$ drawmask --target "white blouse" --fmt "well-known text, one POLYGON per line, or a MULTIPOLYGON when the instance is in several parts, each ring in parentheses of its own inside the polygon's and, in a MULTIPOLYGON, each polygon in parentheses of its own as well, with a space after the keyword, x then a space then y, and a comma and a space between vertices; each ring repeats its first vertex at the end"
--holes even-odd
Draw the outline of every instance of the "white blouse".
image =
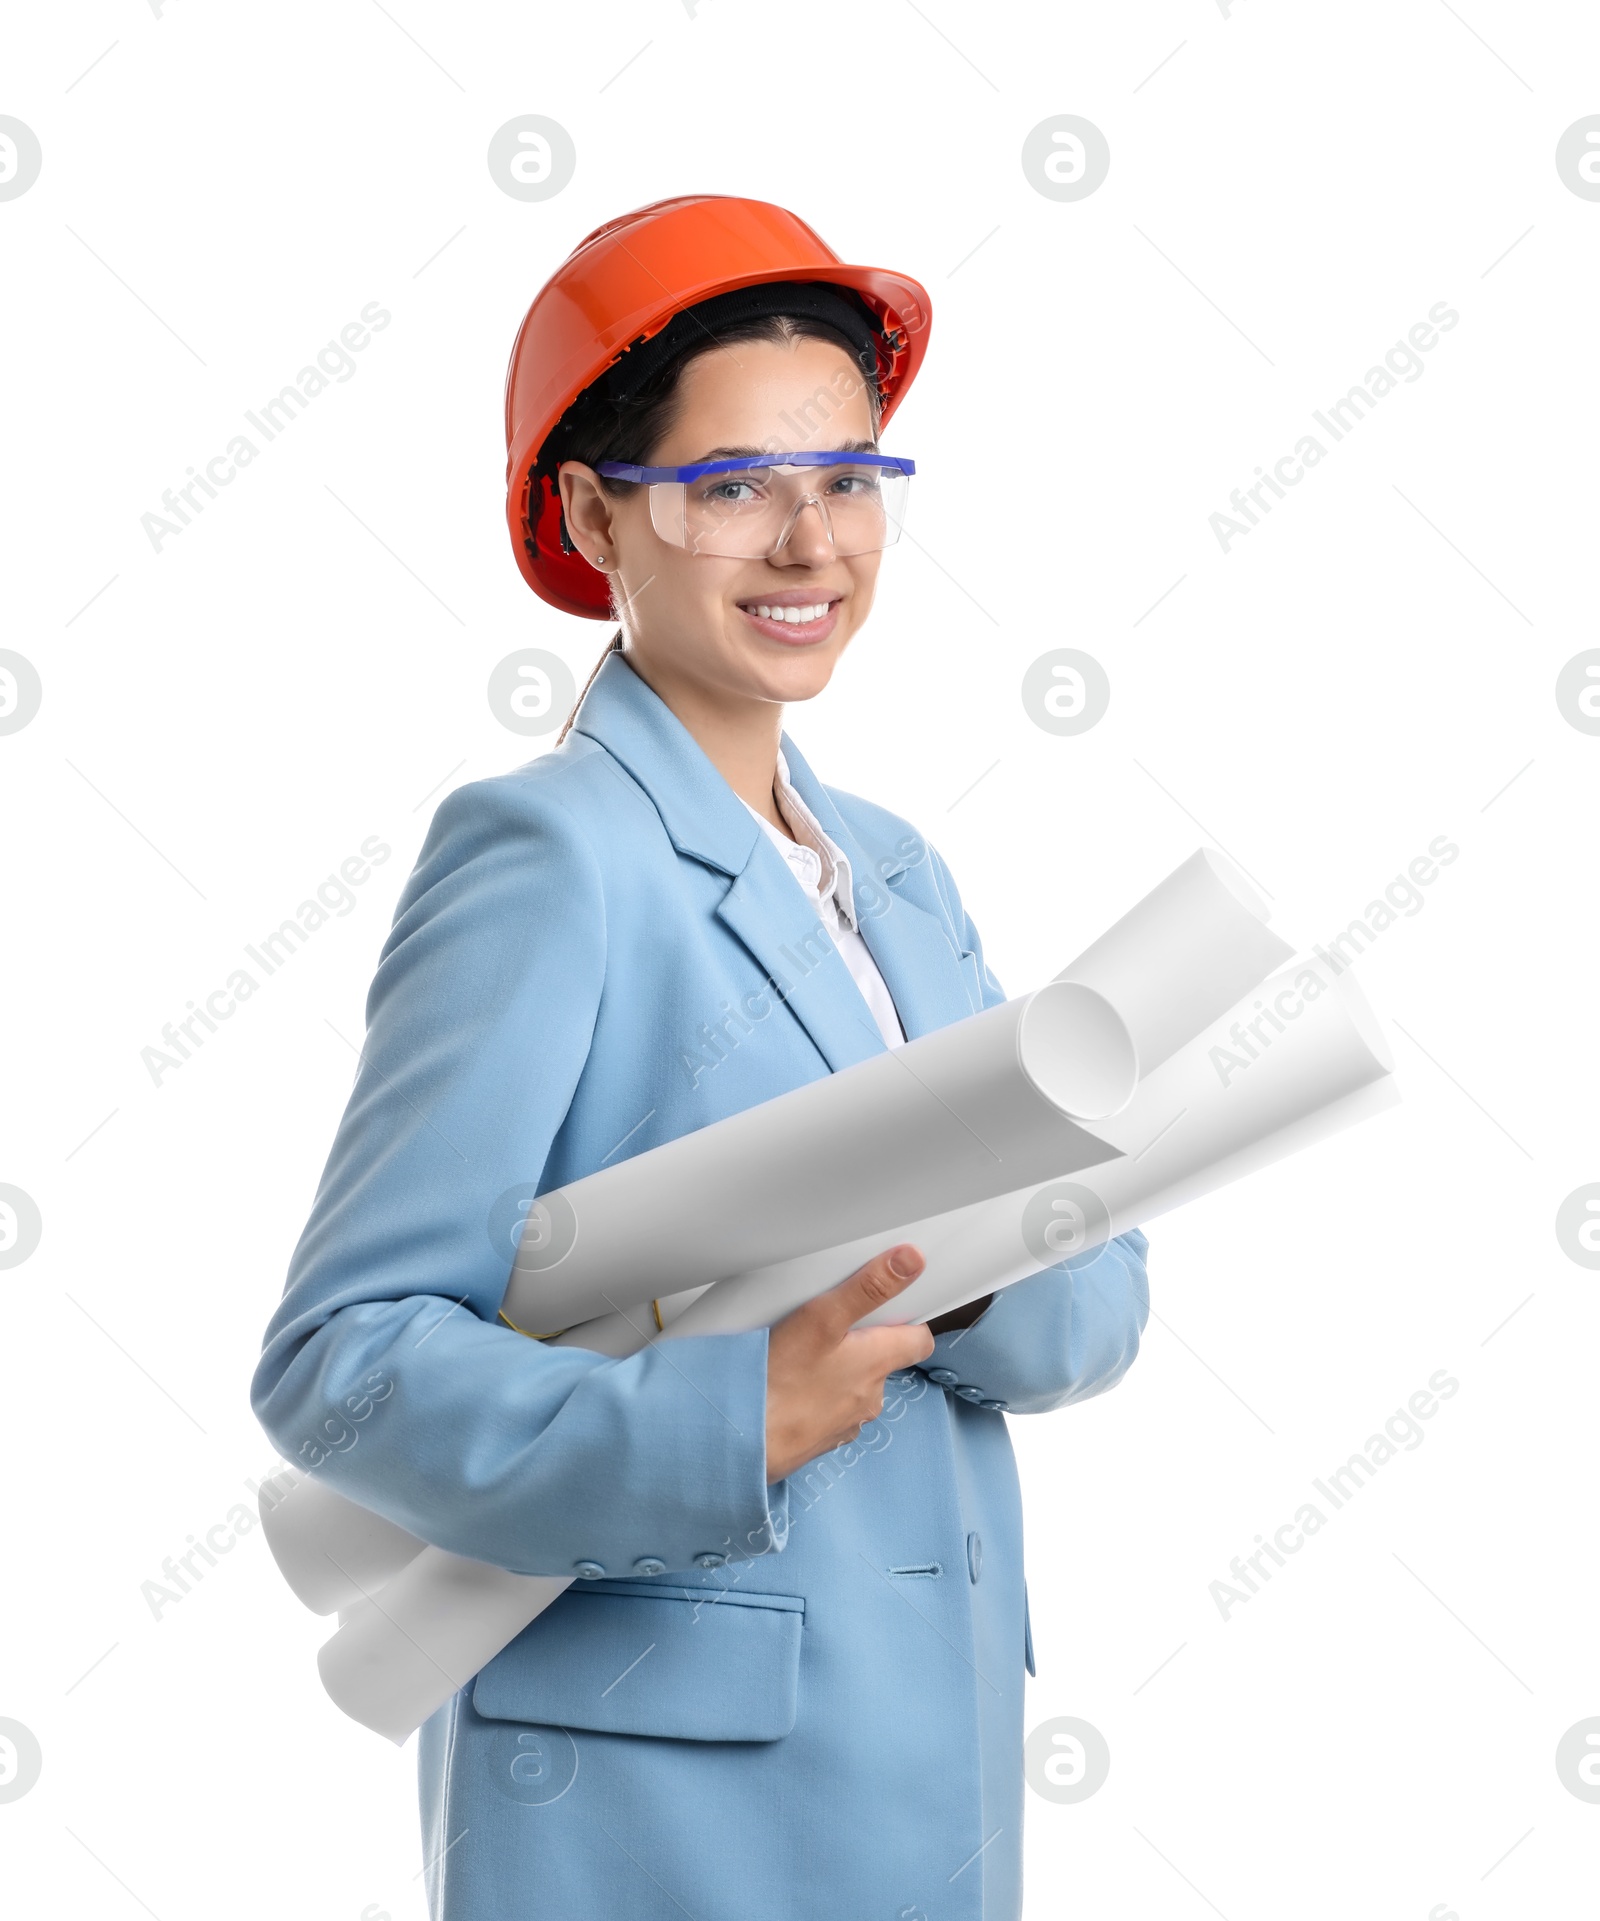
POLYGON ((904 1044, 906 1038, 887 987, 860 932, 853 901, 852 876, 848 857, 827 835, 792 784, 785 756, 779 749, 774 799, 797 838, 792 841, 748 803, 744 803, 783 857, 834 942, 873 1015, 886 1046, 893 1048, 904 1044))

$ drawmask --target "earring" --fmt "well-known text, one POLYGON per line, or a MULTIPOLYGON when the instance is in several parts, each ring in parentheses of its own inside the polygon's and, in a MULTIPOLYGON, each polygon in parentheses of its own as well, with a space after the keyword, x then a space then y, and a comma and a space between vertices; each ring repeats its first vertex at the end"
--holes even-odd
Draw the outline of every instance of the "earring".
POLYGON ((596 566, 603 568, 605 564, 605 558, 604 554, 597 554, 595 561, 596 566))

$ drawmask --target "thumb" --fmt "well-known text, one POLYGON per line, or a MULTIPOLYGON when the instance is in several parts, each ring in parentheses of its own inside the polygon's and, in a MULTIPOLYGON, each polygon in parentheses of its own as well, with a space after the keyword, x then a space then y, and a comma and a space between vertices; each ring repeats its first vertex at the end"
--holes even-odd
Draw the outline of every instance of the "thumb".
POLYGON ((834 1340, 840 1341, 857 1322, 898 1295, 922 1273, 926 1262, 919 1249, 907 1242, 890 1247, 857 1270, 853 1275, 818 1297, 814 1305, 821 1310, 825 1326, 834 1340))

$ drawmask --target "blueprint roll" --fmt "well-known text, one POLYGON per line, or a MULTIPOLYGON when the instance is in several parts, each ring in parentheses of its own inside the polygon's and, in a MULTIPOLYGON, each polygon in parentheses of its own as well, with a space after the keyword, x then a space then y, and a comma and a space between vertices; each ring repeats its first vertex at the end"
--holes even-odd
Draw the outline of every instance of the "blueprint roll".
POLYGON ((744 1331, 774 1322, 900 1240, 917 1245, 927 1262, 919 1278, 861 1325, 885 1325, 928 1319, 1028 1276, 1243 1176, 1393 1103, 1392 1060, 1384 1035, 1352 976, 1305 963, 1273 978, 1189 1042, 1143 1081, 1128 1108, 1096 1129, 1122 1152, 1117 1159, 979 1203, 910 1221, 792 1262, 774 1264, 711 1289, 671 1322, 668 1336, 744 1331))
MULTIPOLYGON (((1146 1076, 1290 956, 1291 949, 1266 927, 1267 906, 1231 861, 1204 848, 1185 861, 1056 977, 1091 990, 1114 1011, 1131 1042, 1138 1069, 1146 1076)), ((352 1607, 421 1552, 418 1539, 317 1482, 305 1482, 264 1521, 271 1551, 296 1595, 320 1614, 352 1607)), ((682 1332, 743 1331, 808 1298, 896 1239, 915 1240, 931 1261, 915 1290, 916 1300, 941 1298, 947 1273, 976 1277, 995 1259, 994 1222, 1006 1219, 1004 1197, 967 1213, 948 1211, 858 1239, 851 1268, 838 1270, 845 1253, 831 1246, 763 1281, 752 1275, 708 1305, 682 1332), (752 1322, 747 1302, 770 1288, 775 1307, 752 1322)), ((553 1339, 620 1359, 669 1329, 708 1291, 702 1267, 699 1283, 581 1319, 553 1339)), ((652 1225, 649 1240, 627 1255, 628 1269, 662 1285, 652 1259, 660 1248, 652 1225)), ((1124 1121, 1159 1104, 1163 1084, 1146 1079, 1124 1121)), ((616 1187, 648 1175, 648 1155, 614 1169, 616 1187)), ((1120 1089, 1060 1088, 1088 1107, 1120 1089)), ((730 1137, 733 1121, 688 1138, 702 1145, 730 1137)), ((1145 1166, 1116 1173, 1111 1162, 1101 1178, 1138 1182, 1145 1166)), ((1054 1177, 1093 1162, 1067 1158, 1045 1170, 1054 1177)), ((1066 1009, 1078 1020, 1097 1009, 1089 1003, 1066 1009)), ((970 1299, 998 1284, 973 1282, 970 1299)), ((926 1308, 929 1317, 963 1301, 926 1308)), ((855 1167, 861 1155, 853 1145, 848 1157, 855 1167)), ((526 1328, 508 1304, 508 1319, 526 1328)), ((1105 1125, 1092 1131, 1105 1141, 1105 1125)))
MULTIPOLYGON (((319 1670, 326 1693, 350 1717, 399 1745, 570 1586, 569 1578, 522 1575, 417 1542, 413 1553, 391 1539, 384 1569, 381 1548, 363 1565, 371 1587, 355 1601, 341 1601, 340 1628, 318 1653, 319 1670)), ((658 1336, 657 1313, 670 1326, 703 1288, 572 1329, 560 1341, 620 1359, 637 1352, 658 1336)), ((295 1551, 303 1562, 361 1533, 374 1516, 346 1499, 321 1489, 326 1498, 305 1514, 307 1538, 296 1541, 295 1551)), ((393 1529, 408 1544, 415 1538, 393 1529)))
POLYGON ((324 1691, 345 1714, 400 1745, 571 1584, 570 1579, 519 1574, 430 1547, 385 1584, 374 1597, 357 1605, 317 1655, 324 1691))
MULTIPOLYGON (((949 1244, 942 1283, 906 1312, 922 1320, 948 1312, 1041 1271, 1038 1243, 1057 1260, 1088 1252, 1112 1238, 1304 1150, 1398 1105, 1401 1097, 1391 1075, 1383 1077, 1320 1108, 1220 1162, 1181 1172, 1166 1186, 1147 1193, 1098 1195, 1078 1182, 1048 1183, 1028 1196, 1037 1203, 1030 1247, 1021 1209, 1013 1207, 1006 1222, 981 1219, 990 1202, 968 1211, 964 1246, 949 1244), (1011 1242, 1000 1267, 991 1266, 997 1257, 997 1224, 1011 1242)), ((861 1325, 898 1324, 901 1296, 896 1302, 864 1319, 861 1325)))
MULTIPOLYGON (((979 1191, 1066 1165, 1079 1169, 1116 1151, 1065 1117, 1069 1106, 1100 1114, 1130 1098, 1137 1058, 1131 1037, 1103 995, 1086 984, 1052 983, 1034 995, 1015 1000, 650 1152, 542 1199, 531 1211, 503 1313, 514 1328, 534 1334, 553 1317, 553 1337, 618 1359, 637 1351, 658 1333, 700 1293, 710 1272, 740 1272, 765 1258, 773 1244, 812 1246, 837 1234, 837 1223, 820 1226, 803 1199, 828 1160, 837 1189, 857 1196, 857 1210, 879 1220, 895 1218, 897 1195, 936 1199, 944 1182, 918 1151, 952 1153, 980 1173, 979 1191), (565 1207, 598 1224, 554 1274, 524 1272, 540 1227, 565 1207), (674 1239, 685 1274, 675 1290, 665 1269, 674 1239), (807 1185, 789 1178, 797 1155, 808 1168, 807 1185), (874 1134, 881 1150, 876 1171, 867 1166, 874 1134), (1008 1149, 1017 1172, 999 1176, 1008 1149), (961 1120, 949 1104, 953 1099, 967 1108, 961 1120), (556 1280, 568 1289, 552 1301, 556 1280)), ((318 1613, 352 1608, 420 1554, 422 1544, 345 1497, 315 1483, 299 1503, 287 1503, 267 1536, 275 1559, 294 1593, 318 1613)), ((352 1620, 350 1638, 378 1630, 352 1620)))
MULTIPOLYGON (((1073 1248, 1030 1249, 1020 1215, 1042 1190, 1095 1169, 1106 1232, 1090 1221, 1081 1246, 1207 1187, 1207 1141, 1237 1175, 1276 1155, 1248 1131, 1183 1132, 1161 1153, 1174 1095, 1192 1087, 1195 1037, 1291 952, 1265 926, 1266 907, 1230 862, 1205 851, 1191 858, 1038 994, 1006 1003, 575 1184, 536 1203, 506 1298, 506 1318, 521 1329, 563 1328, 546 1336, 620 1359, 656 1338, 769 1324, 898 1239, 916 1239, 930 1258, 926 1274, 879 1319, 924 1318, 1049 1265, 1073 1248), (822 1230, 797 1207, 784 1173, 799 1160, 846 1197, 822 1230)), ((400 1743, 566 1589, 565 1579, 519 1575, 426 1546, 323 1488, 297 1522, 319 1538, 282 1553, 303 1591, 339 1607, 341 1626, 318 1657, 326 1691, 353 1718, 400 1743), (315 1551, 360 1578, 362 1592, 308 1575, 315 1551)), ((1316 1089, 1279 1104, 1290 1132, 1315 1112, 1316 1089)), ((1271 1108, 1264 1078, 1254 1108, 1271 1108)))
POLYGON ((1135 1085, 1293 954, 1267 926, 1267 906, 1231 860, 1204 848, 1188 858, 1043 989, 978 1014, 540 1197, 530 1209, 502 1312, 513 1326, 543 1339, 590 1319, 810 1253, 886 1226, 987 1199, 1109 1159, 1093 1125, 1125 1107, 1135 1085), (820 1188, 834 1196, 825 1221, 806 1197, 820 1188), (797 1164, 809 1170, 804 1187, 788 1177, 797 1164))
POLYGON ((1137 1055, 1130 1032, 1104 994, 1080 982, 1053 981, 1036 992, 979 1012, 542 1196, 530 1208, 502 1310, 512 1327, 541 1338, 596 1317, 797 1255, 892 1222, 981 1199, 1107 1158, 1115 1152, 1085 1127, 1127 1104, 1137 1080, 1137 1055), (831 1197, 824 1211, 811 1198, 820 1190, 831 1197))
MULTIPOLYGON (((341 1629, 385 1584, 426 1551, 441 1557, 448 1581, 451 1557, 322 1483, 301 1476, 290 1494, 272 1503, 264 1496, 260 1504, 262 1527, 275 1562, 295 1596, 316 1614, 341 1614, 341 1629)), ((580 1347, 615 1359, 637 1352, 677 1319, 706 1290, 703 1286, 580 1324, 548 1344, 580 1347)))
MULTIPOLYGON (((996 1291, 1346 1128, 1395 1103, 1391 1056, 1364 998, 1348 974, 1329 983, 1315 968, 1282 975, 1174 1056, 1146 1082, 1114 1127, 1123 1156, 1074 1178, 1049 1181, 706 1288, 692 1290, 572 1329, 561 1342, 621 1357, 655 1339, 766 1326, 851 1273, 885 1246, 907 1239, 922 1248, 928 1264, 916 1282, 862 1325, 922 1320, 996 1291), (1259 1000, 1280 1010, 1282 1030, 1250 1060, 1239 1045, 1259 1000)), ((515 1574, 430 1547, 401 1561, 383 1585, 375 1562, 365 1564, 376 1592, 350 1612, 318 1658, 324 1686, 344 1713, 400 1743, 565 1590, 566 1580, 515 1574)), ((329 1526, 340 1498, 322 1491, 315 1518, 329 1526)), ((356 1523, 365 1511, 344 1502, 356 1523)))
POLYGON ((1149 1073, 1292 957, 1294 949, 1268 928, 1268 905, 1235 864, 1213 849, 1196 851, 1055 978, 1094 987, 1112 1003, 1134 1040, 1141 1078, 1149 1073))
MULTIPOLYGON (((1145 1078, 1292 957, 1293 949, 1267 926, 1268 905, 1233 862, 1213 850, 1197 850, 1055 978, 1092 988, 1113 1008, 1133 1043, 1139 1072, 1145 1078)), ((734 1310, 735 1295, 707 1299, 679 1331, 675 1324, 706 1291, 705 1285, 578 1324, 557 1338, 615 1355, 637 1350, 637 1333, 732 1331, 765 1324, 777 1314, 749 1318, 750 1309, 734 1310)), ((816 1278, 837 1268, 838 1253, 832 1247, 779 1265, 788 1277, 788 1303, 796 1306, 826 1284, 816 1278)), ((851 1243, 860 1256, 847 1273, 896 1239, 915 1239, 925 1220, 903 1228, 878 1228, 851 1243)), ((956 1232, 948 1191, 942 1191, 940 1217, 956 1232)), ((1098 1120, 1090 1130, 1103 1140, 1117 1141, 1114 1130, 1098 1120)), ((985 1255, 994 1251, 980 1230, 976 1248, 985 1255)), ((1064 1165, 1051 1171, 1058 1176, 1071 1171, 1064 1165)))
POLYGON ((1094 1246, 1274 1163, 1398 1103, 1391 1051, 1365 996, 1349 972, 1336 976, 1319 964, 1301 963, 1270 980, 1156 1071, 1108 1130, 1124 1150, 1124 1159, 1069 1179, 1047 1183, 984 1209, 971 1209, 946 1233, 933 1230, 947 1251, 931 1288, 928 1271, 864 1325, 929 1318, 1094 1246), (1278 1032, 1265 1017, 1264 1008, 1278 1010, 1278 1032))
POLYGON ((264 1490, 258 1504, 262 1528, 276 1564, 296 1597, 314 1613, 329 1614, 353 1607, 423 1551, 424 1541, 312 1478, 298 1475, 289 1493, 271 1501, 264 1490))
MULTIPOLYGON (((1305 1009, 1289 1043, 1251 1062, 1260 1079, 1223 1085, 1217 1077, 1208 1033, 1181 1051, 1141 1094, 1119 1130, 1125 1156, 1078 1179, 1053 1181, 930 1218, 660 1304, 664 1339, 764 1325, 841 1280, 895 1239, 915 1241, 928 1257, 924 1275, 862 1325, 924 1319, 995 1291, 1315 1142, 1394 1103, 1389 1053, 1359 991, 1347 976, 1305 1009)), ((429 1546, 346 1618, 318 1656, 324 1687, 344 1713, 400 1744, 570 1585, 565 1579, 518 1575, 429 1546)), ((562 1342, 622 1355, 657 1337, 653 1310, 572 1329, 562 1342)))

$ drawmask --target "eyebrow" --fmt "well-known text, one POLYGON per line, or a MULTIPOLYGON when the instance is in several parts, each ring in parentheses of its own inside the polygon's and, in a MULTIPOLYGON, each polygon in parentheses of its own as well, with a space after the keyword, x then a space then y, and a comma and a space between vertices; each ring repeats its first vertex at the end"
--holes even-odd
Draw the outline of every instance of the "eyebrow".
MULTIPOLYGON (((769 455, 773 450, 752 446, 720 446, 700 455, 696 461, 688 464, 699 464, 724 459, 759 458, 769 455)), ((856 439, 842 442, 835 448, 826 450, 845 453, 859 453, 874 452, 878 451, 876 441, 856 439)))

